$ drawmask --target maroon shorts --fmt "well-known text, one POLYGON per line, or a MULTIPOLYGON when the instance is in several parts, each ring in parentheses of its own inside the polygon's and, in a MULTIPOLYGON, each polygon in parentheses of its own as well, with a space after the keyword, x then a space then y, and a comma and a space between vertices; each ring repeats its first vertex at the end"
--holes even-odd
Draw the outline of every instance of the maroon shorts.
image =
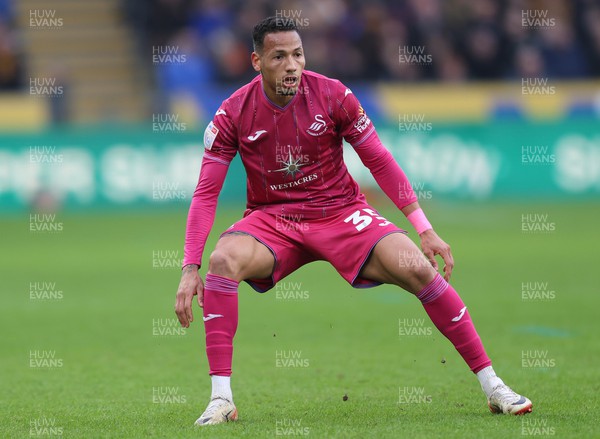
POLYGON ((278 215, 269 214, 261 211, 253 211, 224 232, 221 236, 236 232, 248 234, 266 246, 272 252, 275 259, 275 265, 271 278, 246 280, 257 292, 265 292, 274 287, 276 283, 302 266, 313 261, 324 260, 332 264, 344 279, 356 288, 364 288, 376 286, 381 283, 372 280, 361 278, 359 273, 376 244, 385 236, 392 233, 407 233, 376 213, 374 209, 364 202, 358 202, 350 205, 340 213, 326 218, 298 221, 278 215))

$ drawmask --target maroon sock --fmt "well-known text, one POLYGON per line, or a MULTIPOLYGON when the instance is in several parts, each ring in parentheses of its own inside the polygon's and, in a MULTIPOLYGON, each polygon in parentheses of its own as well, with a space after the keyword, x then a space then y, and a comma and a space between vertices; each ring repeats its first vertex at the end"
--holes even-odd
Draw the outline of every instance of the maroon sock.
POLYGON ((466 307, 458 294, 451 285, 446 282, 441 275, 437 274, 431 282, 417 294, 431 320, 442 334, 449 339, 473 372, 475 373, 492 364, 486 353, 479 336, 476 331, 466 307))
POLYGON ((237 292, 238 282, 224 277, 207 273, 204 292, 204 313, 203 317, 206 335, 206 349, 210 371, 209 375, 227 376, 231 375, 233 348, 233 340, 238 326, 238 296, 237 292))

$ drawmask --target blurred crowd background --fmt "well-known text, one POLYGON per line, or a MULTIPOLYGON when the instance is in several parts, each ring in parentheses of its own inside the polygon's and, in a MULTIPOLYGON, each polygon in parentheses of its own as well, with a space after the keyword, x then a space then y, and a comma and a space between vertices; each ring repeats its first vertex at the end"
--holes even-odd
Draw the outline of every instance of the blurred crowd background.
POLYGON ((148 50, 153 46, 176 45, 183 47, 193 56, 198 80, 236 82, 254 75, 248 61, 248 53, 252 51, 251 33, 253 25, 265 16, 274 15, 294 19, 301 28, 309 68, 343 80, 444 81, 491 80, 538 76, 569 79, 600 75, 600 3, 596 0, 553 1, 501 0, 377 0, 371 1, 341 0, 274 1, 268 0, 124 0, 124 9, 128 20, 135 28, 143 49, 148 50), (437 62, 421 65, 398 62, 399 47, 423 47, 437 62), (528 18, 532 24, 536 18, 523 16, 523 10, 549 10, 556 26, 545 26, 542 18, 536 26, 523 26, 523 19, 528 18))
MULTIPOLYGON (((188 158, 197 157, 204 129, 225 98, 256 75, 250 64, 253 25, 269 15, 295 21, 303 39, 308 69, 342 80, 355 94, 398 159, 413 178, 450 196, 567 195, 597 195, 600 188, 600 0, 84 0, 0 0, 0 205, 24 206, 42 189, 49 188, 69 205, 169 203, 166 195, 154 198, 155 173, 171 185, 190 189, 196 182, 198 165, 188 158), (425 161, 437 164, 424 171, 419 164, 425 161)), ((352 171, 366 188, 374 183, 354 157, 352 171)), ((186 198, 180 193, 170 194, 177 200, 186 198)), ((231 188, 230 200, 240 196, 231 188)), ((242 179, 240 167, 232 174, 242 179)))
MULTIPOLYGON (((254 25, 267 15, 296 21, 303 39, 308 69, 339 79, 352 86, 387 84, 410 86, 423 84, 452 85, 517 83, 524 78, 542 78, 547 81, 583 81, 600 78, 600 0, 279 0, 89 0, 82 2, 55 0, 51 5, 41 0, 0 0, 0 90, 27 93, 32 78, 54 78, 64 89, 63 99, 48 102, 49 118, 54 123, 109 121, 144 122, 156 111, 185 113, 188 120, 203 121, 229 93, 255 76, 248 58, 252 50, 251 32, 254 25), (52 12, 64 22, 59 28, 31 23, 31 14, 52 12), (156 63, 157 54, 174 54, 180 57, 156 63), (403 57, 422 57, 419 62, 402 62, 403 57)), ((377 111, 384 92, 379 90, 372 106, 377 111)), ((585 112, 595 111, 589 97, 585 112)))
POLYGON ((0 90, 12 90, 20 88, 24 84, 23 58, 23 48, 19 45, 18 38, 18 32, 15 20, 12 0, 0 0, 0 90))
MULTIPOLYGON (((251 31, 255 23, 266 16, 279 14, 284 18, 296 20, 301 29, 309 69, 344 80, 415 81, 431 80, 449 82, 477 80, 501 80, 526 76, 571 79, 600 76, 600 2, 596 0, 476 0, 375 0, 366 2, 357 0, 122 0, 118 11, 133 31, 140 59, 148 60, 154 46, 178 46, 187 56, 186 67, 176 72, 157 72, 167 88, 182 82, 240 83, 254 76, 248 56, 252 50, 251 31), (422 47, 436 62, 419 64, 398 62, 399 47, 422 47), (551 19, 557 23, 553 26, 523 26, 523 10, 552 10, 551 19)), ((12 0, 0 0, 0 89, 16 89, 24 84, 24 59, 12 0)), ((173 66, 161 65, 158 70, 172 70, 173 66)))

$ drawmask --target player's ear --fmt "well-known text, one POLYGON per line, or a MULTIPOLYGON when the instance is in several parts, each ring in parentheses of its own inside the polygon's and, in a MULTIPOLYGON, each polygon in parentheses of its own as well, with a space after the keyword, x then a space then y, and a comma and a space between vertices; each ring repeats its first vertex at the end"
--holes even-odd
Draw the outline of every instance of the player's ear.
POLYGON ((260 72, 261 70, 261 63, 260 54, 259 56, 256 52, 252 52, 251 56, 251 60, 252 66, 255 71, 260 72))

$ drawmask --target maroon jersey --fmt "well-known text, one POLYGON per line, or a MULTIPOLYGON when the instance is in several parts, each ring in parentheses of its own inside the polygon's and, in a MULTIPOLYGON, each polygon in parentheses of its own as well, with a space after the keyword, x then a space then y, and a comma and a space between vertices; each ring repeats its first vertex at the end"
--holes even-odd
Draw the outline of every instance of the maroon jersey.
POLYGON ((247 174, 247 209, 307 219, 328 216, 349 203, 364 199, 355 180, 351 177, 343 160, 343 139, 356 148, 374 133, 374 127, 351 90, 339 81, 305 70, 302 75, 297 93, 285 107, 280 107, 269 100, 264 92, 260 76, 237 91, 221 105, 205 132, 204 140, 206 157, 227 165, 239 153, 247 174))

